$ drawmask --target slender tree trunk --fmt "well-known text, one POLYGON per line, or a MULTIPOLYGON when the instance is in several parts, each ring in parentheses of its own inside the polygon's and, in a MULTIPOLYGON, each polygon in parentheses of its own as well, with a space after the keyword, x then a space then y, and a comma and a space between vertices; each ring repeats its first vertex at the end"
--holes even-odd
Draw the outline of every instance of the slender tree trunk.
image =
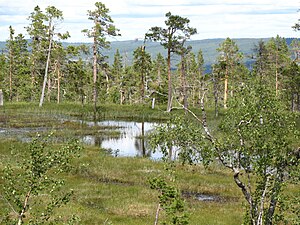
POLYGON ((226 110, 227 106, 228 90, 228 67, 226 66, 225 78, 224 85, 224 107, 226 110))
POLYGON ((23 222, 23 218, 28 206, 28 202, 31 194, 31 189, 26 195, 24 202, 23 207, 18 217, 18 220, 17 225, 21 225, 23 222))
POLYGON ((12 78, 13 74, 12 76, 13 71, 12 73, 13 67, 13 53, 11 48, 10 51, 10 57, 9 55, 10 59, 9 72, 9 91, 10 89, 9 96, 9 100, 12 101, 12 95, 13 97, 12 92, 12 78))
POLYGON ((141 79, 141 103, 143 104, 144 103, 145 93, 144 77, 144 72, 142 68, 141 79))
POLYGON ((213 75, 213 83, 214 95, 215 111, 215 117, 218 117, 218 91, 217 82, 214 72, 213 75))
POLYGON ((35 59, 33 59, 32 63, 31 78, 31 101, 34 101, 35 100, 35 96, 34 98, 35 94, 34 88, 35 86, 35 59))
POLYGON ((185 114, 189 113, 188 112, 188 102, 187 98, 186 83, 186 77, 185 68, 185 64, 184 60, 185 62, 184 55, 186 53, 182 53, 181 58, 181 68, 182 82, 183 94, 183 98, 185 114))
POLYGON ((275 82, 276 96, 278 96, 279 86, 278 71, 278 56, 276 52, 276 57, 275 72, 275 82))
POLYGON ((197 99, 196 92, 196 88, 193 84, 191 93, 192 99, 192 106, 195 107, 196 102, 197 104, 197 100, 196 97, 197 99))
POLYGON ((153 98, 152 101, 152 109, 156 108, 155 107, 155 100, 157 99, 153 98))
POLYGON ((167 59, 168 69, 168 99, 167 108, 167 112, 170 112, 172 107, 172 88, 171 71, 171 52, 169 48, 168 51, 168 55, 167 59))
POLYGON ((141 100, 142 104, 144 104, 145 94, 145 78, 146 74, 144 69, 145 61, 145 46, 142 46, 141 51, 142 49, 142 62, 141 77, 141 100))
POLYGON ((265 221, 265 225, 272 225, 273 223, 273 219, 275 211, 278 201, 278 196, 282 187, 282 183, 284 179, 283 176, 283 172, 279 172, 276 177, 274 182, 273 189, 273 193, 271 196, 271 198, 269 206, 266 217, 265 221))
POLYGON ((109 97, 110 89, 109 81, 109 77, 107 73, 107 72, 105 72, 106 86, 106 93, 109 97))
POLYGON ((48 83, 47 81, 48 85, 47 92, 48 102, 52 101, 51 100, 51 91, 52 85, 51 87, 52 83, 51 85, 51 79, 48 75, 48 83))
POLYGON ((49 43, 47 59, 46 64, 44 78, 42 89, 42 91, 40 99, 39 107, 42 107, 44 100, 45 91, 47 80, 49 64, 50 64, 50 59, 52 43, 53 32, 54 28, 52 26, 52 22, 50 19, 49 26, 49 43))
POLYGON ((300 94, 298 92, 297 97, 297 105, 298 107, 297 106, 299 112, 300 110, 300 94))
POLYGON ((3 106, 3 92, 1 88, 0 91, 0 106, 3 106))
POLYGON ((94 119, 96 118, 97 104, 97 41, 96 37, 94 37, 93 52, 93 94, 94 110, 94 119))
POLYGON ((159 202, 156 212, 156 213, 154 225, 158 225, 159 213, 161 209, 160 204, 159 202))
POLYGON ((123 105, 123 101, 124 99, 123 94, 124 94, 122 90, 118 91, 120 92, 120 105, 123 105))
POLYGON ((60 102, 60 77, 61 79, 60 72, 60 66, 58 62, 57 69, 57 104, 61 103, 60 102))

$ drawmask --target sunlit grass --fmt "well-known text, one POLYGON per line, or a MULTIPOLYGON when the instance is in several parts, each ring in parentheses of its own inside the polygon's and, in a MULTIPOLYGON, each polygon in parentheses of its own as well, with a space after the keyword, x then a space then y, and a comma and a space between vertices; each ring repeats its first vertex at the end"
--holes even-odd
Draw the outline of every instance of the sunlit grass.
MULTIPOLYGON (((107 154, 99 148, 86 146, 82 152, 80 157, 74 161, 71 173, 63 175, 66 181, 65 190, 74 189, 74 194, 70 203, 56 211, 57 216, 62 216, 68 218, 76 214, 81 220, 80 224, 102 224, 106 221, 110 221, 114 224, 152 224, 154 220, 156 209, 158 202, 158 193, 150 188, 148 181, 149 179, 164 173, 164 163, 143 158, 129 158, 113 157, 107 154)), ((241 202, 239 198, 225 201, 215 202, 202 202, 187 196, 186 201, 187 207, 190 217, 191 224, 203 224, 198 221, 212 221, 208 224, 223 224, 214 222, 220 221, 224 221, 224 224, 240 224, 241 220, 240 212, 241 202)), ((211 171, 205 170, 200 166, 190 167, 184 167, 179 164, 174 168, 177 174, 176 185, 186 191, 197 192, 204 192, 211 189, 210 194, 222 195, 222 190, 226 190, 225 186, 231 182, 231 177, 224 173, 219 174, 220 171, 215 174, 211 171), (220 182, 213 183, 222 178, 220 182)), ((1 142, 0 148, 1 156, 6 161, 0 164, 1 171, 8 162, 12 164, 17 163, 16 159, 10 156, 11 145, 23 152, 25 148, 19 142, 1 142)), ((229 189, 223 196, 233 196, 229 189)), ((5 201, 0 200, 0 207, 4 209, 5 201)))
MULTIPOLYGON (((151 189, 148 180, 165 173, 164 164, 160 161, 155 161, 145 158, 113 157, 98 147, 85 146, 78 159, 73 162, 73 170, 68 174, 63 174, 66 181, 65 190, 74 189, 74 194, 70 203, 56 211, 56 215, 65 218, 75 215, 80 218, 79 224, 102 224, 110 222, 114 224, 134 225, 153 224, 158 201, 158 192, 151 189)), ((245 201, 240 190, 236 186, 233 180, 232 173, 217 164, 213 164, 207 168, 200 165, 186 165, 176 164, 175 169, 176 180, 174 184, 182 191, 190 217, 190 224, 227 225, 241 224, 244 214, 244 207, 245 201), (198 201, 194 195, 199 193, 218 197, 216 201, 198 201)), ((71 138, 82 135, 96 134, 100 136, 120 134, 113 129, 97 126, 90 127, 77 121, 68 120, 66 122, 60 118, 73 118, 91 120, 93 116, 93 109, 91 105, 83 106, 71 103, 58 105, 53 103, 47 103, 40 109, 37 104, 25 103, 12 103, 0 108, 0 121, 1 127, 21 128, 36 127, 46 127, 50 129, 45 131, 45 135, 53 130, 53 137, 71 138)), ((98 119, 111 119, 153 121, 170 119, 170 114, 165 113, 165 106, 159 106, 154 110, 147 106, 137 106, 99 105, 98 110, 98 119)), ((21 153, 26 149, 26 145, 14 139, 6 137, 0 141, 0 178, 2 175, 4 167, 8 164, 17 165, 17 159, 21 159, 22 153, 15 157, 11 153, 14 148, 21 153)), ((210 125, 216 128, 220 119, 223 115, 221 110, 219 119, 214 119, 213 110, 208 110, 208 119, 212 121, 210 125)), ((297 194, 299 189, 298 185, 291 185, 287 191, 297 194)), ((0 198, 0 215, 3 216, 3 210, 7 204, 4 200, 0 198)), ((183 110, 173 110, 171 115, 183 115, 183 110)), ((201 111, 195 107, 194 112, 201 118, 201 111)), ((37 132, 31 132, 30 136, 35 136, 37 132)), ((0 179, 0 185, 4 182, 0 179)), ((163 219, 163 212, 160 218, 163 219)))

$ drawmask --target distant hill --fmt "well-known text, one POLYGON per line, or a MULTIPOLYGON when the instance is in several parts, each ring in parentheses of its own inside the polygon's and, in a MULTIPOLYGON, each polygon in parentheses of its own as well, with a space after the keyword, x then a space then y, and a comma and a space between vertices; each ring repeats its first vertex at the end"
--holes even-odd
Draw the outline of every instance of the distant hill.
MULTIPOLYGON (((217 56, 217 52, 216 50, 219 46, 225 39, 206 39, 204 40, 199 40, 189 41, 188 44, 192 46, 192 50, 196 55, 200 48, 203 53, 205 64, 208 72, 210 67, 215 61, 217 56)), ((124 62, 128 65, 132 63, 133 55, 133 51, 140 46, 143 45, 143 41, 137 40, 133 40, 129 41, 115 41, 111 42, 111 48, 107 50, 102 51, 104 55, 108 56, 109 63, 113 63, 114 55, 117 49, 119 49, 120 53, 123 57, 124 62)), ((255 45, 257 45, 260 40, 267 41, 270 39, 268 38, 264 38, 260 39, 254 38, 244 38, 240 39, 233 39, 238 45, 240 50, 244 55, 244 61, 248 67, 251 65, 253 61, 252 56, 254 52, 255 45)), ((159 43, 153 42, 146 42, 146 49, 151 55, 154 59, 159 52, 166 57, 166 51, 159 43)), ((65 42, 63 43, 65 46, 72 45, 79 45, 84 43, 72 43, 65 42)), ((0 42, 0 50, 5 48, 5 42, 0 42)), ((178 57, 173 57, 173 64, 176 64, 178 60, 178 57)), ((293 38, 287 38, 286 40, 289 45, 293 39, 293 38)), ((89 43, 85 43, 85 44, 92 45, 89 43)))
MULTIPOLYGON (((196 55, 200 49, 202 50, 206 66, 208 67, 215 62, 216 58, 218 54, 216 50, 219 46, 225 39, 207 39, 203 40, 188 41, 188 44, 192 46, 192 50, 196 55)), ((143 45, 143 41, 121 41, 119 42, 112 42, 110 50, 104 50, 103 53, 108 56, 110 63, 112 63, 114 54, 118 48, 123 58, 123 59, 128 61, 128 64, 132 62, 133 55, 133 51, 139 46, 143 45)), ((251 56, 253 55, 255 46, 260 40, 266 41, 270 39, 266 38, 263 39, 233 39, 239 47, 240 51, 244 54, 245 58, 245 63, 248 64, 251 62, 251 56)), ((151 42, 146 42, 146 49, 151 55, 154 58, 159 52, 166 57, 167 52, 159 43, 151 42)), ((178 57, 173 57, 174 65, 178 61, 178 57)))

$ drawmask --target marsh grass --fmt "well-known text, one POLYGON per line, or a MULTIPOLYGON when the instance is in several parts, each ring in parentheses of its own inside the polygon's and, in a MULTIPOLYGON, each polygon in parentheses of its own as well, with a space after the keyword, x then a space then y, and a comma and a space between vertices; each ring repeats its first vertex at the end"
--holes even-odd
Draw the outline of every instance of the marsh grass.
MULTIPOLYGON (((105 221, 110 221, 114 224, 123 224, 130 225, 153 224, 155 216, 155 212, 158 202, 158 193, 154 190, 150 189, 148 179, 164 173, 164 164, 159 161, 154 161, 144 158, 130 158, 112 157, 99 148, 86 146, 80 154, 81 156, 73 162, 73 168, 71 172, 62 176, 66 181, 65 190, 74 189, 74 194, 70 203, 56 211, 56 216, 62 216, 69 219, 73 214, 80 218, 80 224, 104 224, 105 221)), ((181 190, 195 192, 208 192, 212 194, 230 197, 236 197, 232 200, 211 202, 202 202, 190 197, 185 198, 190 216, 190 224, 204 224, 204 221, 212 221, 205 224, 241 224, 241 200, 227 184, 231 184, 231 179, 226 172, 219 171, 215 174, 211 171, 206 171, 200 166, 195 166, 185 167, 179 164, 174 167, 178 176, 176 182, 178 186, 181 190)), ((7 163, 17 166, 17 159, 11 155, 12 146, 20 153, 27 149, 25 145, 16 141, 1 141, 0 145, 1 157, 1 172, 7 163)), ((3 216, 5 206, 7 206, 4 200, 0 198, 0 206, 1 216, 3 216)), ((54 148, 58 147, 60 145, 55 145, 54 148)))
MULTIPOLYGON (((74 194, 69 204, 56 210, 55 214, 66 219, 74 215, 80 219, 79 224, 102 224, 110 222, 117 225, 140 225, 153 224, 158 201, 158 193, 150 188, 149 179, 165 173, 164 164, 160 161, 155 161, 145 158, 114 157, 98 147, 85 146, 78 159, 73 162, 73 169, 62 177, 66 180, 65 190, 74 189, 74 194)), ((176 180, 175 184, 183 193, 190 217, 190 225, 201 225, 233 225, 242 223, 245 202, 240 191, 234 183, 231 172, 216 164, 212 164, 207 169, 200 165, 186 165, 176 164, 175 168, 176 180), (195 198, 195 194, 201 194, 217 196, 218 201, 200 201, 195 198)), ((83 107, 81 105, 65 103, 60 105, 47 103, 40 109, 37 104, 26 103, 12 103, 0 108, 0 127, 47 127, 54 132, 54 137, 61 138, 71 138, 81 134, 120 135, 115 129, 109 129, 104 126, 95 126, 91 127, 81 123, 72 121, 62 122, 61 118, 74 118, 87 120, 93 117, 92 106, 87 105, 83 107)), ((147 106, 134 106, 102 105, 98 109, 98 117, 102 119, 116 119, 142 121, 164 121, 175 115, 183 115, 183 110, 175 110, 170 114, 164 113, 165 107, 158 107, 154 110, 147 106)), ((22 157, 22 151, 26 150, 26 143, 22 143, 13 138, 0 139, 0 178, 7 163, 17 166, 18 157, 22 157), (19 154, 10 154, 17 150, 19 154)), ((208 120, 213 121, 210 125, 216 129, 223 114, 221 110, 219 118, 214 119, 213 110, 208 110, 208 120)), ((0 219, 4 214, 7 203, 0 195, 0 219)), ((289 190, 296 195, 299 191, 298 186, 290 186, 289 190)), ((200 117, 200 110, 195 108, 194 112, 200 117)), ((35 132, 29 134, 34 137, 35 132)), ((0 179, 0 186, 4 181, 0 179)), ((53 147, 59 147, 58 143, 53 147)), ((48 134, 48 129, 44 134, 48 134)), ((164 217, 162 212, 161 219, 164 217)))
MULTIPOLYGON (((62 104, 50 103, 45 103, 41 108, 35 103, 13 102, 15 103, 6 103, 4 106, 0 107, 0 122, 4 120, 13 116, 20 117, 23 115, 34 115, 38 117, 53 117, 51 118, 70 117, 81 118, 87 120, 92 120, 94 116, 93 105, 87 104, 83 106, 79 104, 66 102, 62 104)), ((125 105, 109 104, 111 105, 102 104, 97 107, 97 120, 108 120, 113 119, 129 121, 133 120, 139 122, 146 121, 157 122, 164 121, 169 119, 173 116, 184 115, 184 111, 180 109, 173 109, 170 114, 166 112, 165 105, 157 105, 155 109, 153 109, 148 105, 125 105)), ((200 108, 193 108, 191 110, 197 115, 201 118, 201 112, 200 108)), ((213 110, 208 109, 208 118, 214 118, 213 110)), ((222 115, 222 110, 220 110, 220 118, 222 115)))

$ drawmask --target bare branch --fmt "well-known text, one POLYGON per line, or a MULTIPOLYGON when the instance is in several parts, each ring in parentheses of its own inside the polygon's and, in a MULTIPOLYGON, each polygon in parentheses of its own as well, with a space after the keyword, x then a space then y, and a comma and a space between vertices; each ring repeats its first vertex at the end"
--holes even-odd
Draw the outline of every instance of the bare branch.
POLYGON ((159 202, 156 212, 156 213, 154 225, 157 225, 158 223, 159 213, 161 209, 160 204, 159 202))

